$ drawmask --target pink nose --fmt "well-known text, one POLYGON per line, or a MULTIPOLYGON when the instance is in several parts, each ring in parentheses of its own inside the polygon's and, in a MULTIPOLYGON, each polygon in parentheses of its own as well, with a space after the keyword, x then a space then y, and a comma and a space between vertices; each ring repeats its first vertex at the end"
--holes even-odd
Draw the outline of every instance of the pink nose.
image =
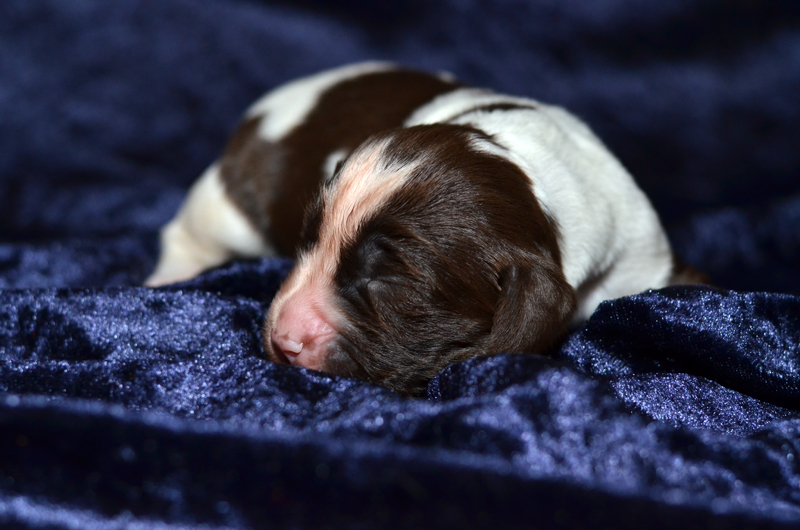
POLYGON ((296 357, 303 351, 304 343, 293 340, 287 334, 280 335, 278 331, 272 330, 271 337, 272 345, 275 352, 283 356, 286 360, 292 364, 296 364, 296 357))
POLYGON ((337 333, 333 327, 325 317, 319 303, 308 295, 296 294, 284 302, 275 321, 270 334, 271 344, 275 354, 292 364, 314 369, 322 369, 328 343, 336 337, 337 333))

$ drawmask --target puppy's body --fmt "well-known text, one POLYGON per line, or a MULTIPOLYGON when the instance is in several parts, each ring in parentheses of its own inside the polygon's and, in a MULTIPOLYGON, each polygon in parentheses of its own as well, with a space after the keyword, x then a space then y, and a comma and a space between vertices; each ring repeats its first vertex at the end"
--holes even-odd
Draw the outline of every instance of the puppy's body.
POLYGON ((162 258, 147 284, 158 285, 188 278, 236 256, 297 255, 298 263, 274 300, 265 327, 265 348, 273 360, 369 379, 409 395, 422 393, 427 380, 449 363, 478 355, 503 352, 545 352, 572 324, 587 318, 601 301, 677 282, 672 253, 654 210, 628 173, 582 122, 558 107, 462 86, 450 78, 402 70, 386 64, 370 63, 341 68, 296 81, 274 91, 251 107, 225 154, 194 185, 182 209, 162 233, 162 258))

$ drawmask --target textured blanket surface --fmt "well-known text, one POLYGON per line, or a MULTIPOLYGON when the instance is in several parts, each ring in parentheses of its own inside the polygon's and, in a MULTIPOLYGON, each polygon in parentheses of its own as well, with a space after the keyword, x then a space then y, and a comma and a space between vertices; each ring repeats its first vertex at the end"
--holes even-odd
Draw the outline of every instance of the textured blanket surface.
POLYGON ((5 0, 0 3, 0 525, 15 528, 797 528, 800 524, 800 2, 616 0, 577 3, 539 0, 282 1, 206 0, 5 0), (287 259, 236 261, 183 284, 152 290, 139 287, 156 260, 158 230, 176 211, 188 186, 219 153, 244 108, 264 91, 302 74, 364 59, 386 59, 421 68, 451 71, 466 82, 566 106, 589 122, 650 195, 680 256, 709 275, 716 287, 669 288, 606 302, 549 357, 509 354, 451 365, 430 382, 427 399, 407 400, 374 385, 265 361, 258 327, 291 262, 287 259))

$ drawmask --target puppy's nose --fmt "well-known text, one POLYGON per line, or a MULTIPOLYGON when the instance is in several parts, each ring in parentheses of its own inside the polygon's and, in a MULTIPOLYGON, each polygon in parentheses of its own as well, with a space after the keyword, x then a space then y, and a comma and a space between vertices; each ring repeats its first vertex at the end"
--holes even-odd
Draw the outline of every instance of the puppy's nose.
POLYGON ((273 350, 292 364, 296 364, 296 358, 302 351, 304 344, 295 340, 294 340, 287 335, 280 335, 276 330, 272 330, 271 339, 273 350))
POLYGON ((337 333, 323 313, 320 307, 313 301, 302 295, 296 295, 285 302, 282 307, 270 334, 271 345, 276 355, 281 356, 291 364, 314 369, 321 369, 324 364, 325 353, 328 343, 336 337, 337 333))

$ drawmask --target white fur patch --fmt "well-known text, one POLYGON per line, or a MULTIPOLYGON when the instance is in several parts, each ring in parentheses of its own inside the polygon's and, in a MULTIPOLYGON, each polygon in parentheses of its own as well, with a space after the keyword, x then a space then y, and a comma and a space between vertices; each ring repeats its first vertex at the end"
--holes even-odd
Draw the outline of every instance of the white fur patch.
POLYGON ((243 257, 252 257, 275 254, 274 250, 270 247, 242 213, 229 199, 220 178, 218 165, 213 163, 191 188, 184 203, 172 221, 163 228, 161 236, 161 255, 155 271, 144 283, 148 286, 157 286, 189 279, 207 269, 221 264, 236 256, 243 257))
POLYGON ((333 176, 337 165, 347 157, 348 151, 344 149, 338 149, 328 155, 323 164, 323 181, 326 182, 330 180, 333 176))
POLYGON ((246 113, 246 118, 254 118, 263 117, 258 132, 261 137, 268 141, 278 141, 303 121, 316 104, 321 94, 331 87, 348 79, 369 73, 396 69, 391 63, 379 62, 366 62, 338 68, 292 81, 273 90, 254 103, 246 113))
POLYGON ((484 107, 489 105, 500 104, 539 105, 539 103, 529 99, 498 94, 485 89, 473 88, 461 88, 441 95, 435 98, 429 103, 418 108, 405 122, 405 126, 441 123, 449 122, 453 117, 460 115, 477 107, 484 107))

